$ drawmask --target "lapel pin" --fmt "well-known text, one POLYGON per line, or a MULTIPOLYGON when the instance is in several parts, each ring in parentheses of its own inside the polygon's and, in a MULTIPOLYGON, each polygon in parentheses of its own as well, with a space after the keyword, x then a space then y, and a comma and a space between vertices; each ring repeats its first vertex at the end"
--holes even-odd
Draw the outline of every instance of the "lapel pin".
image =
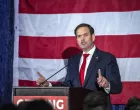
POLYGON ((98 60, 98 57, 95 58, 98 60))

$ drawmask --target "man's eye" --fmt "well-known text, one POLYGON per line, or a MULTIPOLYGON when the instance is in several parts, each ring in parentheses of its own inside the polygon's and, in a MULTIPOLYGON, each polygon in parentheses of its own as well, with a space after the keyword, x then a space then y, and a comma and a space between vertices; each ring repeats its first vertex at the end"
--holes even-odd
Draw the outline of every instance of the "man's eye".
POLYGON ((85 36, 88 36, 88 34, 85 34, 85 36))
POLYGON ((81 35, 76 36, 79 37, 81 37, 81 35))

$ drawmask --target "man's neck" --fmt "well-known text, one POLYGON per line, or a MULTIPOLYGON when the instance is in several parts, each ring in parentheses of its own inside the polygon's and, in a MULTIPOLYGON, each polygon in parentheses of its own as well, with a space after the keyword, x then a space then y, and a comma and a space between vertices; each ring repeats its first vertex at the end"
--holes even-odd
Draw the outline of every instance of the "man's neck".
POLYGON ((84 53, 88 53, 94 46, 94 44, 92 45, 91 46, 89 49, 85 50, 83 50, 84 53))

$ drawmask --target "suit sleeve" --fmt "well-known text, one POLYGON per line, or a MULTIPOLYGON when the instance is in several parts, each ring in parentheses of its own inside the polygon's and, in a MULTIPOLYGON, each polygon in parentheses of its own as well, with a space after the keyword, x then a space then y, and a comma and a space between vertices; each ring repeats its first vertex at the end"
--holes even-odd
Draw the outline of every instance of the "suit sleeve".
POLYGON ((72 87, 71 81, 70 78, 70 70, 72 62, 71 64, 72 60, 72 59, 71 57, 68 61, 67 73, 65 79, 62 83, 62 86, 68 87, 72 87))
POLYGON ((110 93, 112 94, 116 94, 121 92, 122 90, 122 86, 120 74, 118 66, 116 59, 113 55, 111 55, 108 60, 108 62, 106 68, 106 77, 107 79, 110 83, 110 93))

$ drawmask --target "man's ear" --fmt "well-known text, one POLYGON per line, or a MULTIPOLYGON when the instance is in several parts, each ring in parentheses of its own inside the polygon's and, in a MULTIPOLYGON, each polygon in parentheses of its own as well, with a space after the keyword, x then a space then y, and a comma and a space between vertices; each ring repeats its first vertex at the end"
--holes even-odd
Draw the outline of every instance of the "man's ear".
POLYGON ((94 43, 95 40, 95 34, 92 34, 92 39, 94 43))

